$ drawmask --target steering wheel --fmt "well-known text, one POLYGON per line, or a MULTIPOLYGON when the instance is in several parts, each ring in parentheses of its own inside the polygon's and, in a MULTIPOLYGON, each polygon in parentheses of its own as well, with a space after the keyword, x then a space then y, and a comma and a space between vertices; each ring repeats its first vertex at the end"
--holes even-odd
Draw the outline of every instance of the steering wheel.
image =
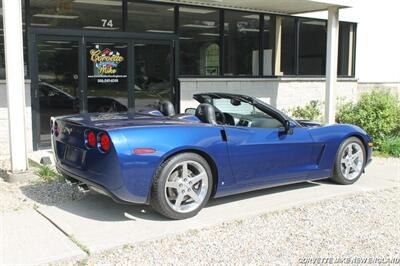
POLYGON ((226 123, 226 119, 224 113, 214 106, 216 117, 217 123, 221 125, 227 124, 226 123))

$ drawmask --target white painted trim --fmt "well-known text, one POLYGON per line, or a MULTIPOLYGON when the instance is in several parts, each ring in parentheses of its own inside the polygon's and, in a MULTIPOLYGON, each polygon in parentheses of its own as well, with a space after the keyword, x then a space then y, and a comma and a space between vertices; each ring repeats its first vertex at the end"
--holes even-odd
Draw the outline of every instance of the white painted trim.
MULTIPOLYGON (((258 78, 254 77, 256 78, 178 78, 179 81, 184 82, 250 82, 248 81, 255 82, 326 82, 326 79, 323 77, 314 77, 316 78, 308 77, 287 77, 265 78, 258 78)), ((350 78, 342 77, 337 79, 338 81, 343 82, 356 82, 359 80, 356 78, 350 78)))
POLYGON ((280 16, 276 16, 275 38, 275 65, 274 74, 280 76, 284 75, 283 74, 281 71, 281 46, 282 26, 282 17, 280 16))
POLYGON ((338 52, 338 44, 339 22, 339 8, 329 8, 328 13, 327 45, 326 64, 326 78, 325 101, 325 122, 328 124, 335 124, 336 99, 337 72, 338 52))
POLYGON ((351 76, 353 71, 353 49, 354 31, 354 25, 350 25, 349 40, 348 61, 348 75, 351 76))
POLYGON ((9 138, 11 165, 12 172, 17 172, 26 171, 28 166, 26 140, 25 123, 25 87, 24 70, 23 47, 22 12, 21 1, 11 0, 3 0, 2 5, 3 12, 4 30, 5 58, 5 63, 7 86, 7 102, 8 112, 9 134, 9 138))

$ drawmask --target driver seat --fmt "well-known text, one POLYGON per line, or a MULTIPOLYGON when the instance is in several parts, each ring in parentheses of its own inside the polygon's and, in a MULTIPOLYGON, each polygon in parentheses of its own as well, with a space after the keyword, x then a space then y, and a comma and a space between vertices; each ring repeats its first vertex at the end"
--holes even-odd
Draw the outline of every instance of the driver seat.
POLYGON ((206 103, 203 103, 199 105, 196 110, 195 115, 201 122, 206 123, 213 124, 217 124, 216 114, 214 106, 210 104, 206 103))
POLYGON ((174 116, 176 114, 175 109, 173 105, 170 101, 165 100, 160 102, 159 103, 158 110, 165 116, 169 116, 167 117, 174 116))

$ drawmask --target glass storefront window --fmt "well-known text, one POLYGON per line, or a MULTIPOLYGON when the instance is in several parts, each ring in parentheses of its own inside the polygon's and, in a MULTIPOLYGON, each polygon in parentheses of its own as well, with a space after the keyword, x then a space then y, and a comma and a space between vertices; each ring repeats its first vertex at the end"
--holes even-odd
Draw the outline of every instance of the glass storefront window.
POLYGON ((282 17, 280 21, 281 21, 281 75, 296 75, 295 65, 296 33, 296 22, 295 18, 289 17, 282 17))
POLYGON ((174 5, 156 4, 150 3, 152 4, 133 2, 128 2, 128 18, 127 31, 137 32, 158 33, 174 33, 175 26, 174 25, 174 5))
POLYGON ((215 76, 219 74, 219 58, 220 54, 219 43, 219 11, 214 9, 210 9, 186 7, 180 7, 179 14, 180 28, 179 26, 180 39, 180 74, 185 75, 215 76))
POLYGON ((353 76, 353 60, 354 38, 355 38, 354 33, 354 24, 344 22, 340 22, 339 29, 339 36, 338 59, 338 70, 337 74, 341 76, 353 76))
POLYGON ((98 42, 91 42, 86 45, 87 67, 87 84, 88 106, 88 112, 122 112, 128 110, 128 88, 127 81, 128 51, 128 45, 124 43, 98 42))
POLYGON ((260 28, 259 15, 250 13, 235 11, 224 11, 224 69, 225 75, 235 75, 254 76, 259 75, 259 46, 260 28))
POLYGON ((146 43, 135 43, 135 59, 134 66, 135 72, 135 110, 138 111, 144 110, 150 108, 154 108, 159 100, 171 100, 171 88, 172 60, 171 46, 170 44, 146 43))
POLYGON ((274 21, 272 21, 276 18, 273 16, 268 15, 264 15, 264 27, 262 36, 263 40, 263 74, 264 76, 268 76, 272 75, 272 63, 273 59, 274 39, 275 29, 273 28, 274 26, 274 21))
POLYGON ((299 56, 298 67, 299 75, 325 75, 326 53, 326 38, 327 34, 326 27, 326 22, 319 20, 311 20, 301 19, 299 27, 299 56))
POLYGON ((45 143, 50 141, 49 123, 50 117, 76 113, 79 113, 78 84, 78 41, 56 40, 41 40, 37 43, 38 69, 38 76, 39 82, 38 87, 40 122, 40 131, 41 141, 45 143))
POLYGON ((122 29, 122 0, 82 0, 62 1, 30 0, 31 26, 40 27, 59 27, 89 30, 103 30, 116 31, 122 29))

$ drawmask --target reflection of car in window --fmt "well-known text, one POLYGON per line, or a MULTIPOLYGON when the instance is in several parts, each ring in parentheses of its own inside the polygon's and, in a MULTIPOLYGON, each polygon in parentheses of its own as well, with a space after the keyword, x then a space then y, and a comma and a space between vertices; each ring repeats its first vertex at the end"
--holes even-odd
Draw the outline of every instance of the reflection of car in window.
POLYGON ((165 89, 170 87, 170 82, 167 80, 162 79, 155 77, 149 76, 145 76, 142 74, 138 74, 135 80, 135 90, 138 91, 145 91, 156 92, 160 90, 165 89))
MULTIPOLYGON (((73 96, 67 92, 53 85, 40 81, 39 86, 40 119, 41 121, 41 134, 49 134, 48 122, 52 116, 59 116, 69 114, 79 113, 79 109, 80 101, 78 97, 73 96)), ((122 112, 127 111, 127 107, 116 100, 108 97, 88 96, 88 112, 92 113, 101 112, 122 112)))
MULTIPOLYGON (((68 108, 71 110, 80 111, 76 110, 79 106, 79 101, 78 97, 75 97, 66 92, 61 89, 47 83, 43 82, 39 84, 39 95, 42 100, 50 106, 55 107, 60 107, 60 106, 68 108)), ((96 96, 88 96, 88 104, 89 108, 88 112, 120 112, 127 111, 127 107, 122 104, 116 100, 112 98, 108 97, 96 96)))

